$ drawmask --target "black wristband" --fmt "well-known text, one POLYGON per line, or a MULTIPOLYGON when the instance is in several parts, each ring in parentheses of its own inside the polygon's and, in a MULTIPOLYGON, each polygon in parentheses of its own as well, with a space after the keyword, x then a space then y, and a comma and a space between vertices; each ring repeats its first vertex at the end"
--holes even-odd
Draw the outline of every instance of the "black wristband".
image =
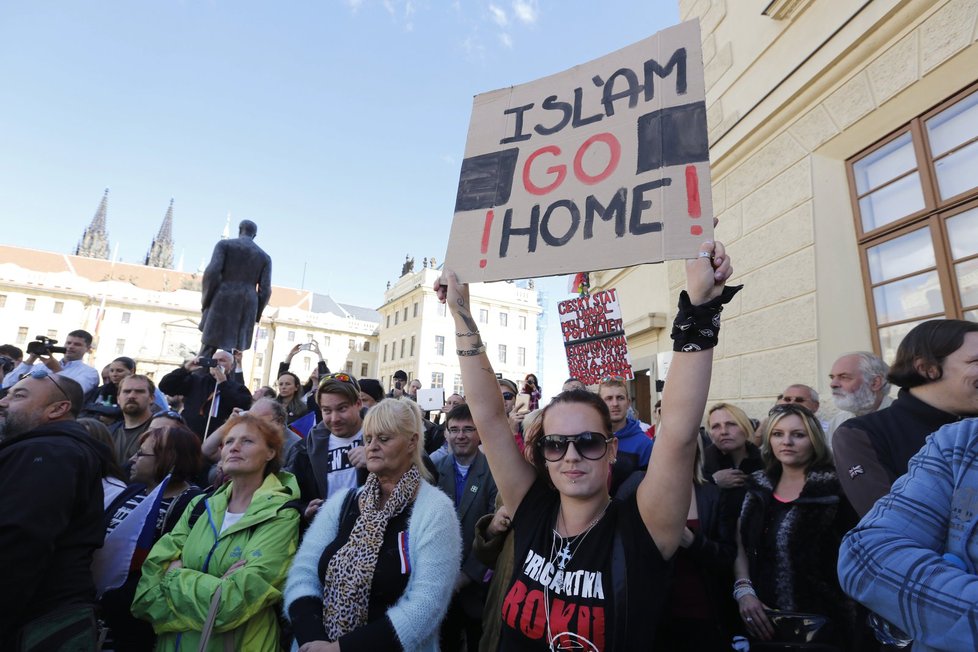
POLYGON ((719 296, 702 305, 693 306, 685 289, 680 294, 678 308, 671 335, 674 341, 673 350, 677 352, 690 352, 710 349, 717 345, 720 326, 720 315, 724 304, 728 303, 744 286, 726 286, 719 296))

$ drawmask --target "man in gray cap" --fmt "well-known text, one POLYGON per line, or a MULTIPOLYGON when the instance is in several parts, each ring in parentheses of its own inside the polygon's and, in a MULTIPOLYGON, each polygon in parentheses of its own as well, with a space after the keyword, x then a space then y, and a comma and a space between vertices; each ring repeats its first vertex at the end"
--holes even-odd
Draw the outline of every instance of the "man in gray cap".
POLYGON ((202 355, 207 356, 219 349, 228 351, 249 349, 251 345, 254 326, 260 319, 261 315, 271 296, 271 259, 254 241, 257 231, 256 223, 245 219, 239 226, 239 237, 218 242, 214 249, 211 260, 204 273, 202 285, 202 316, 199 328, 202 332, 202 355))

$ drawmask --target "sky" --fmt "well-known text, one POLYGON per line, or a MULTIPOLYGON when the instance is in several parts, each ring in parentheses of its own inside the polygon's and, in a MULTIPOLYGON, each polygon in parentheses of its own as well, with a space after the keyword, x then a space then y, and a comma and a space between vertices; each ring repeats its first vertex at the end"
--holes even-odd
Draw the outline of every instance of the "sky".
MULTIPOLYGON (((273 258, 273 283, 328 293, 340 302, 378 308, 388 281, 396 280, 406 256, 444 260, 473 95, 553 74, 626 46, 679 21, 676 0, 336 0, 272 2, 205 0, 36 2, 5 2, 0 10, 0 238, 4 244, 71 253, 94 214, 105 188, 110 189, 107 221, 110 243, 121 261, 141 263, 173 198, 175 257, 190 272, 208 260, 230 213, 233 232, 241 218, 258 223, 258 242, 273 258)), ((542 281, 551 303, 566 296, 565 279, 542 281)), ((549 330, 560 330, 555 311, 551 310, 549 330)))

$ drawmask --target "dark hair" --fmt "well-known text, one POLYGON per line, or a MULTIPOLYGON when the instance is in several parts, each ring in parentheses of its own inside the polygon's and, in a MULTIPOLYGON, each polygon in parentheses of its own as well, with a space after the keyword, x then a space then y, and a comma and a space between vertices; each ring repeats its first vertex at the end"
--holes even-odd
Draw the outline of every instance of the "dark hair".
POLYGON ((86 345, 90 347, 93 340, 93 336, 88 332, 84 330, 78 329, 68 333, 67 337, 74 337, 83 339, 86 343, 86 345))
POLYGON ((902 388, 907 389, 938 381, 943 375, 943 363, 948 356, 962 347, 966 333, 978 332, 978 323, 952 319, 936 319, 921 323, 912 329, 899 344, 894 361, 887 376, 888 381, 902 388), (936 376, 930 376, 932 369, 936 369, 936 376))
POLYGON ((295 386, 295 391, 286 403, 284 397, 280 394, 273 399, 285 408, 286 412, 291 412, 296 414, 304 410, 306 405, 304 396, 305 390, 301 380, 297 375, 289 371, 285 371, 278 375, 279 380, 284 376, 288 376, 292 378, 295 386))
POLYGON ((158 484, 169 473, 173 482, 189 482, 198 474, 202 463, 201 440, 194 432, 183 426, 149 428, 139 439, 140 445, 152 436, 153 455, 155 455, 154 479, 158 484))
POLYGON ((368 395, 376 401, 378 402, 384 399, 384 391, 382 386, 378 380, 369 378, 361 378, 359 381, 360 391, 368 395))
POLYGON ((452 421, 473 421, 470 408, 467 404, 463 403, 463 404, 458 405, 451 409, 446 416, 445 421, 446 425, 452 421))
POLYGON ((237 425, 245 425, 262 437, 266 445, 276 454, 266 465, 264 469, 264 477, 277 472, 282 468, 282 456, 284 445, 284 436, 283 429, 274 425, 263 419, 249 413, 245 413, 231 416, 225 423, 224 439, 237 425))
POLYGON ((125 383, 134 380, 139 380, 145 382, 149 393, 151 396, 155 396, 156 387, 154 382, 148 376, 137 374, 132 374, 119 381, 119 390, 121 390, 121 386, 125 383))
POLYGON ((119 356, 111 362, 117 362, 121 363, 131 372, 135 372, 136 366, 136 362, 132 358, 124 356, 119 356))
POLYGON ((539 417, 535 419, 523 439, 533 441, 531 456, 532 463, 538 473, 549 481, 549 476, 542 453, 536 443, 543 432, 544 423, 547 413, 553 406, 563 404, 584 404, 594 409, 600 416, 605 430, 604 435, 612 438, 614 431, 608 406, 598 394, 585 390, 574 389, 558 393, 548 405, 540 410, 539 417))
POLYGON ((303 384, 300 378, 294 373, 290 371, 284 371, 278 375, 277 379, 281 379, 283 376, 291 376, 294 381, 297 391, 301 391, 303 384))
POLYGON ((8 344, 0 345, 0 355, 4 355, 9 357, 14 360, 18 361, 22 360, 24 354, 22 349, 16 346, 8 344))

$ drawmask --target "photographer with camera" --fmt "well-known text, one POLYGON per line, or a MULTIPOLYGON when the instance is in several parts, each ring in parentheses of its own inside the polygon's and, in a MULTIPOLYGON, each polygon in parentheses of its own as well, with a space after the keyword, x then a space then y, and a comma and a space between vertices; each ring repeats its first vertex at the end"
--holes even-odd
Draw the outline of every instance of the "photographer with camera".
POLYGON ((84 394, 99 386, 100 376, 97 370, 81 361, 91 349, 92 335, 84 330, 74 330, 68 334, 63 347, 56 346, 57 340, 43 336, 39 336, 27 345, 27 358, 4 377, 1 387, 8 388, 15 384, 22 376, 31 372, 32 368, 46 368, 51 372, 76 381, 82 388, 84 394), (57 353, 64 353, 61 362, 52 356, 57 353))
POLYGON ((248 409, 251 404, 251 393, 245 385, 234 378, 235 360, 231 353, 218 349, 211 358, 198 356, 166 375, 160 380, 159 387, 168 396, 181 395, 185 398, 182 414, 189 428, 199 435, 202 439, 222 425, 231 415, 234 408, 248 409))

